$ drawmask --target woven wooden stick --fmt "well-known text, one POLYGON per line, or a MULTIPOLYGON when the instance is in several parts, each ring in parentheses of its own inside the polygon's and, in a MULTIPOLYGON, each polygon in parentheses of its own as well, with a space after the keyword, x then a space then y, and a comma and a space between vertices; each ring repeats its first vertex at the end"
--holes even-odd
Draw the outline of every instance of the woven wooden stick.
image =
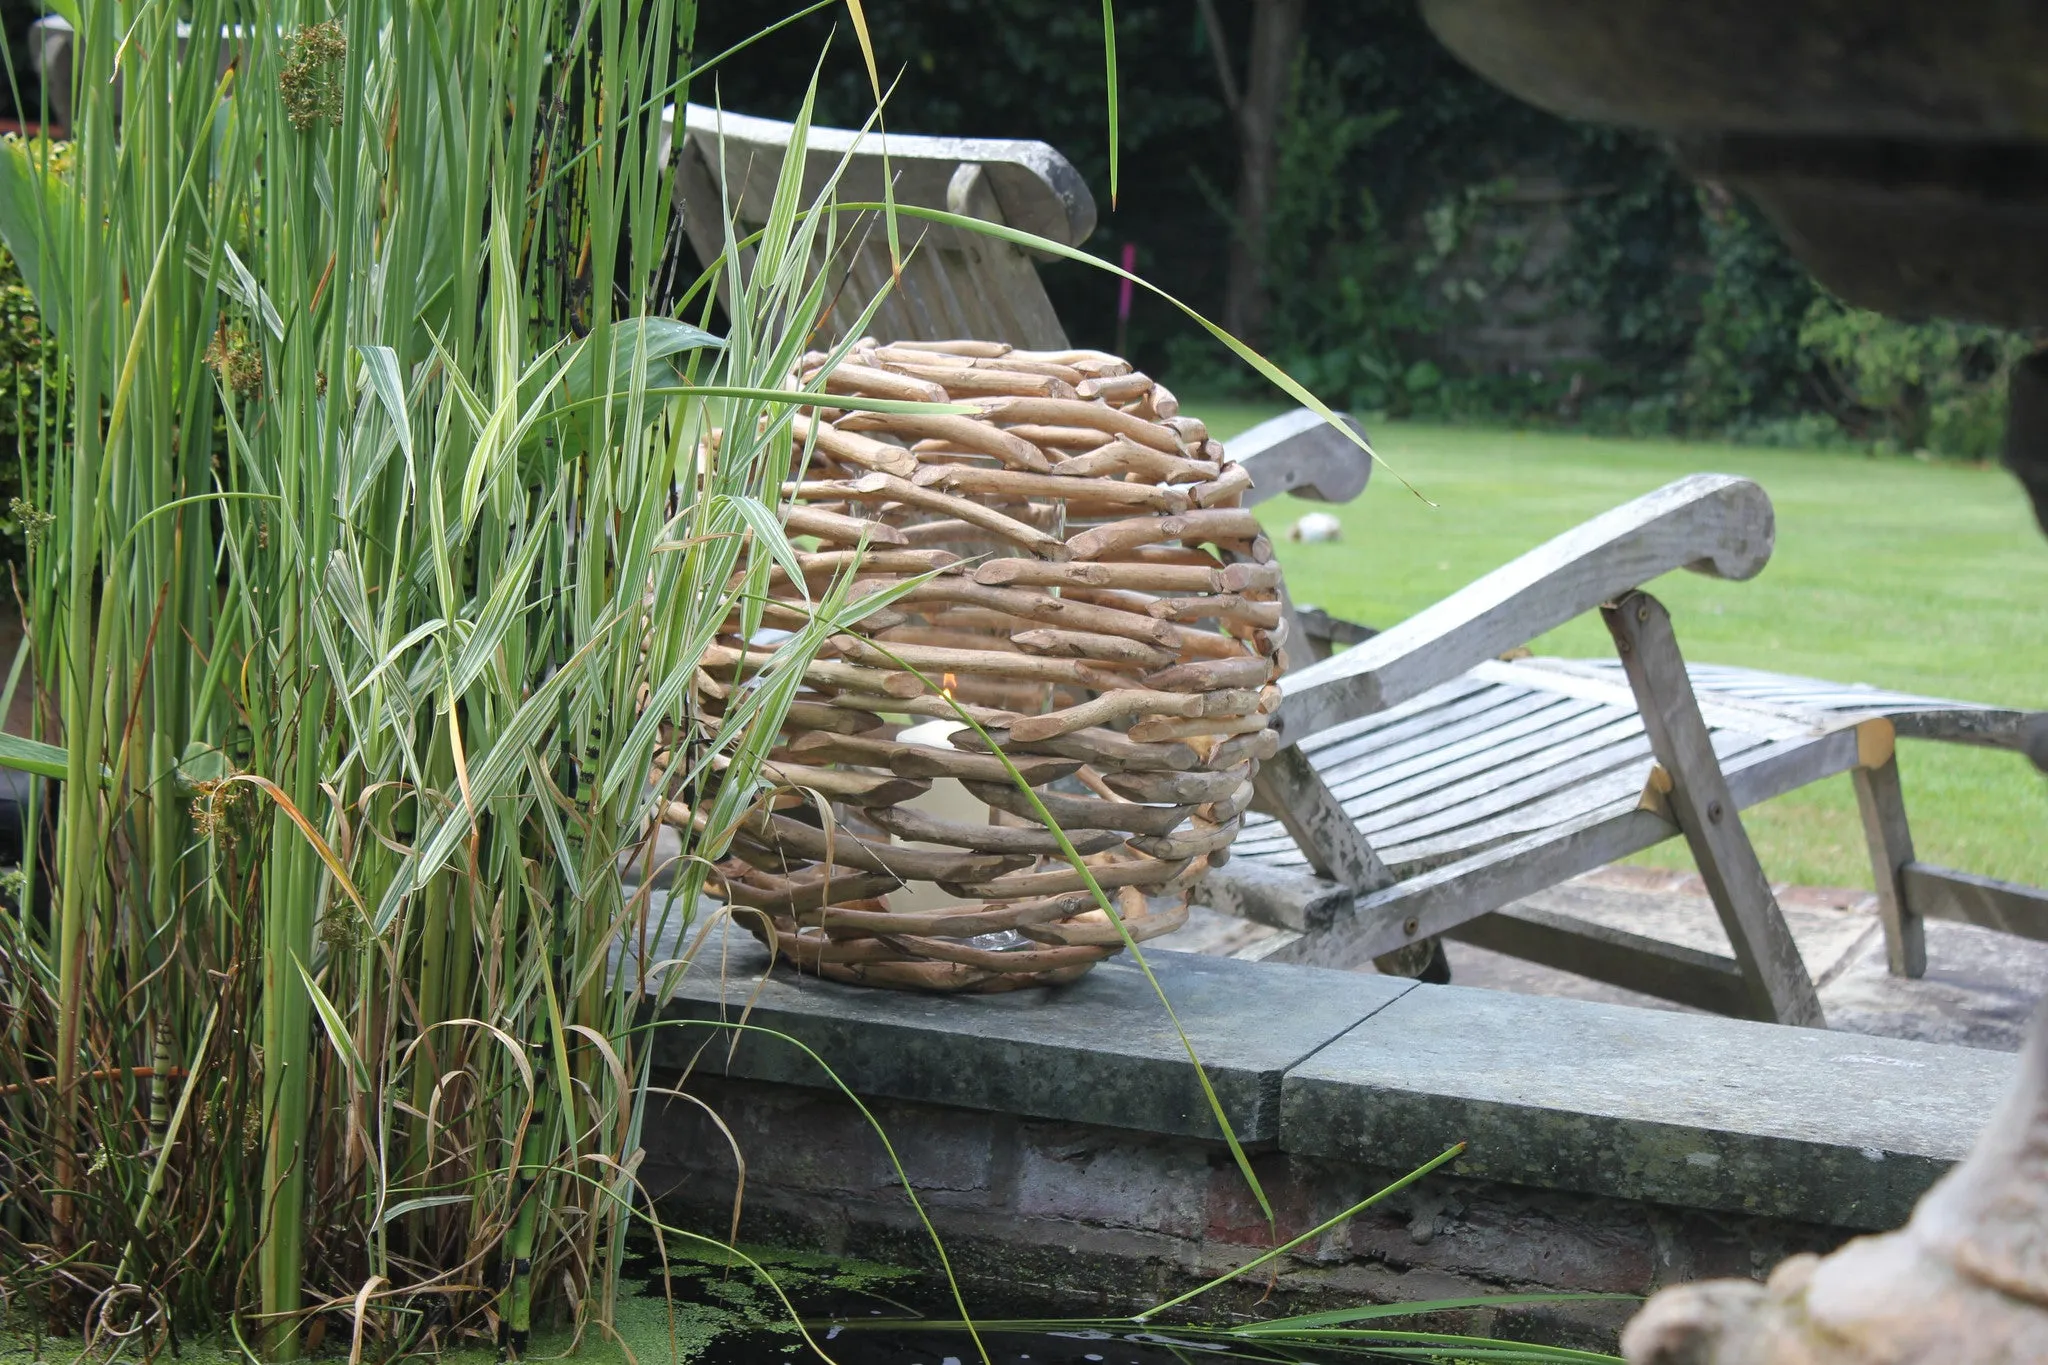
POLYGON ((1073 558, 1083 560, 1100 559, 1113 552, 1175 539, 1193 543, 1207 541, 1248 540, 1259 535, 1259 525, 1253 513, 1240 509, 1208 509, 1161 517, 1133 518, 1088 529, 1067 542, 1073 558))
POLYGON ((1011 739, 1022 745, 1053 738, 1091 727, 1102 727, 1144 716, 1196 717, 1203 714, 1202 698, 1205 694, 1152 691, 1148 689, 1128 688, 1104 694, 1073 707, 1043 715, 1021 717, 1009 727, 1011 739))
POLYGON ((1068 548, 1062 540, 966 498, 954 496, 885 474, 871 473, 849 483, 807 483, 794 490, 800 497, 848 496, 871 501, 893 501, 964 521, 1053 560, 1068 558, 1068 548))
POLYGON ((889 650, 902 661, 899 666, 879 647, 852 636, 833 636, 832 643, 848 658, 880 669, 907 666, 927 673, 990 674, 1002 679, 1062 683, 1084 686, 1072 660, 985 650, 959 650, 907 644, 889 650))
POLYGON ((1194 490, 1196 503, 1204 508, 1235 507, 1244 493, 1252 488, 1253 482, 1250 474, 1242 465, 1232 465, 1213 480, 1198 484, 1194 490))
POLYGON ((1221 823, 1236 818, 1249 808, 1255 794, 1254 784, 1247 781, 1223 799, 1203 805, 1197 812, 1198 817, 1215 823, 1221 823))
POLYGON ((1201 484, 1221 478, 1221 467, 1213 463, 1165 454, 1117 436, 1112 443, 1055 463, 1052 472, 1057 475, 1081 477, 1115 477, 1132 476, 1175 484, 1201 484))
POLYGON ((1060 498, 1072 506, 1143 508, 1167 512, 1183 512, 1190 507, 1189 495, 1166 488, 1093 479, 1071 479, 1012 470, 958 465, 940 465, 921 468, 913 480, 918 486, 1017 500, 1060 498))
POLYGON ((852 800, 866 806, 892 806, 920 795, 929 790, 929 783, 898 777, 884 777, 787 762, 771 762, 763 765, 763 776, 775 786, 814 791, 828 797, 852 800))
MULTIPOLYGON (((902 838, 946 844, 983 853, 1028 853, 1036 855, 1058 855, 1063 851, 1058 839, 1049 829, 947 820, 909 808, 869 807, 869 818, 892 834, 902 838)), ((1105 851, 1124 842, 1120 834, 1112 831, 1076 831, 1069 836, 1076 850, 1085 855, 1105 851)))
POLYGON ((828 858, 838 864, 906 879, 937 881, 962 881, 991 876, 1019 865, 1019 858, 928 851, 872 842, 843 826, 832 832, 782 816, 756 811, 742 821, 741 827, 757 841, 781 854, 812 860, 828 858))
POLYGON ((1250 781, 1253 774, 1249 763, 1220 771, 1163 773, 1143 772, 1113 772, 1103 775, 1100 779, 1109 790, 1128 799, 1140 801, 1188 803, 1209 803, 1228 797, 1240 784, 1250 781))
POLYGON ((815 437, 816 449, 837 460, 864 468, 909 477, 917 468, 916 456, 903 448, 846 431, 828 422, 815 422, 800 412, 791 417, 792 436, 800 447, 815 437))
POLYGON ((1135 442, 1170 455, 1188 455, 1179 435, 1171 429, 1114 408, 1087 401, 1044 398, 996 398, 976 401, 992 420, 1003 425, 1023 424, 1090 427, 1116 435, 1126 436, 1135 442))
POLYGON ((990 587, 966 581, 964 576, 951 576, 918 585, 898 600, 898 605, 937 602, 959 602, 1065 628, 1118 636, 1175 649, 1180 644, 1182 627, 1150 617, 1145 607, 1136 612, 1018 590, 990 587))
MULTIPOLYGON (((804 669, 803 676, 809 685, 874 693, 901 699, 915 697, 925 690, 922 682, 908 672, 874 670, 830 660, 813 659, 804 669)), ((751 665, 747 672, 758 672, 773 656, 770 650, 741 650, 715 644, 706 650, 702 666, 708 670, 723 670, 744 664, 751 665)))
MULTIPOLYGON (((898 341, 890 343, 892 349, 911 351, 925 351, 959 356, 992 358, 1010 355, 1014 348, 1007 343, 975 340, 942 340, 938 341, 898 341)), ((1034 353, 1018 353, 1031 358, 1043 358, 1034 353)))
POLYGON ((1156 617, 1177 622, 1189 622, 1206 619, 1217 619, 1240 623, 1267 630, 1276 629, 1282 616, 1279 602, 1254 601, 1235 594, 1218 594, 1213 596, 1163 599, 1152 604, 1147 610, 1156 617))
POLYGON ((1091 894, 1084 892, 1004 904, 972 903, 911 912, 894 912, 832 908, 813 916, 823 927, 858 930, 869 934, 902 933, 968 937, 1047 922, 1082 913, 1094 905, 1091 894))
MULTIPOLYGON (((1168 834, 1196 810, 1193 804, 1163 806, 1071 796, 1054 792, 1038 792, 1038 798, 1060 828, 1071 831, 1108 829, 1150 834, 1168 834)), ((1033 805, 1013 786, 969 780, 962 785, 986 804, 1035 821, 1039 818, 1033 805)))
POLYGON ((1272 659, 1241 653, 1234 657, 1203 660, 1179 664, 1144 676, 1141 680, 1145 686, 1156 690, 1202 692, 1231 688, 1260 687, 1271 681, 1276 672, 1272 659))
POLYGON ((1171 651, 1120 637, 1044 628, 1016 632, 1011 638, 1012 643, 1032 653, 1093 660, 1106 663, 1157 668, 1169 663, 1176 657, 1171 651))
MULTIPOLYGON (((1201 764, 1203 758, 1192 746, 1180 743, 1146 744, 1135 742, 1122 733, 1105 729, 1087 729, 1032 743, 1029 751, 1140 770, 1177 771, 1193 769, 1201 764)), ((976 749, 983 747, 980 736, 969 731, 952 736, 953 744, 976 749)), ((1007 751, 1016 746, 1005 727, 991 727, 991 738, 1007 751)))
MULTIPOLYGON (((1110 433, 1095 428, 1065 427, 1045 425, 1022 424, 1006 428, 1009 433, 1044 449, 1083 451, 1092 451, 1118 439, 1110 433)), ((1055 464, 1055 472, 1072 472, 1061 470, 1055 464)))
MULTIPOLYGON (((1050 895, 1085 888, 1086 882, 1077 871, 1068 868, 1059 871, 1014 874, 986 881, 956 883, 960 894, 997 898, 1015 898, 1050 895)), ((1166 862, 1144 858, 1127 862, 1093 866, 1090 870, 1098 885, 1107 890, 1127 886, 1156 886, 1168 883, 1185 871, 1192 861, 1166 862)))
POLYGON ((879 522, 863 520, 816 508, 800 506, 790 507, 785 514, 785 528, 790 535, 816 537, 822 540, 847 545, 859 545, 863 540, 872 545, 905 546, 910 543, 903 531, 879 522))
POLYGON ((973 567, 970 575, 975 582, 991 586, 1048 586, 1103 587, 1134 590, 1208 593, 1223 590, 1220 573, 1201 566, 1153 565, 1071 561, 1062 563, 1016 558, 1002 558, 985 561, 973 567))
MULTIPOLYGON (((958 449, 990 456, 1009 466, 1033 472, 1049 471, 1051 463, 1036 446, 998 428, 965 416, 860 412, 847 414, 838 424, 842 429, 856 431, 886 431, 897 436, 942 439, 958 449)), ((1060 402, 1053 399, 995 399, 982 401, 1005 402, 1060 402)))
POLYGON ((1219 826, 1205 828, 1198 822, 1193 828, 1163 836, 1138 836, 1129 841, 1132 848, 1162 859, 1189 858, 1228 847, 1238 831, 1238 822, 1232 821, 1219 826))
MULTIPOLYGON (((939 384, 844 360, 824 377, 824 392, 903 400, 941 403, 948 401, 947 392, 939 384)), ((817 371, 813 371, 802 376, 806 384, 814 383, 817 371)))
POLYGON ((888 370, 941 385, 953 401, 968 397, 1013 395, 1072 399, 1079 395, 1075 386, 1056 376, 1026 371, 966 366, 950 366, 914 363, 891 359, 886 362, 888 370))

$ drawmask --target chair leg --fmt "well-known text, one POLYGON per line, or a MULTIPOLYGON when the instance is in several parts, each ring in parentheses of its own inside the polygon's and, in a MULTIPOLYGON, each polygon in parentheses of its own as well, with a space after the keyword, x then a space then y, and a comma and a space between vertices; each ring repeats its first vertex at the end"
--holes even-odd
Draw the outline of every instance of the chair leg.
POLYGON ((1896 758, 1890 755, 1877 767, 1853 769, 1852 775, 1872 864, 1889 970, 1895 976, 1920 978, 1926 971, 1925 919, 1907 908, 1902 870, 1915 859, 1896 758))
POLYGON ((1819 998, 1742 823, 1698 707, 1667 610, 1648 593, 1632 592, 1602 610, 1641 712, 1654 755, 1673 781, 1669 800, 1733 947, 1754 1016, 1788 1024, 1825 1027, 1819 998))

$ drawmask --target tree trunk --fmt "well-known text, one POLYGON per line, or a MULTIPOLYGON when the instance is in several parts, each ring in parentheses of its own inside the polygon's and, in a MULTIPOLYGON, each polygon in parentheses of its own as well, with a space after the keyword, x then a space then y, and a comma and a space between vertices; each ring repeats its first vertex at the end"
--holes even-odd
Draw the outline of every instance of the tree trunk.
POLYGON ((1235 109, 1241 163, 1235 202, 1237 225, 1229 256, 1225 324, 1233 334, 1256 345, 1263 343, 1270 301, 1263 274, 1267 218, 1274 190, 1278 125, 1287 99, 1295 56, 1300 43, 1306 0, 1253 0, 1253 21, 1243 94, 1235 109))

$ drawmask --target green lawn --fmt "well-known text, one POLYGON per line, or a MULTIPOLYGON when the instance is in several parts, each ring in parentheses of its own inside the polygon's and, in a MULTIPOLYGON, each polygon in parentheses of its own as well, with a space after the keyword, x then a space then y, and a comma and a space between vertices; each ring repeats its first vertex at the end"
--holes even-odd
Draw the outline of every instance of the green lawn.
MULTIPOLYGON (((1346 530, 1337 544, 1297 545, 1279 535, 1303 511, 1325 506, 1283 498, 1262 507, 1297 599, 1370 624, 1389 625, 1574 524, 1686 473, 1718 470, 1754 478, 1770 493, 1777 510, 1777 553, 1757 580, 1731 584, 1681 572, 1657 583, 1690 658, 2032 708, 2048 707, 2048 553, 2014 481, 1998 470, 1886 457, 1387 424, 1372 433, 1384 465, 1363 497, 1336 511, 1346 530)), ((2038 883, 2048 879, 2048 785, 2014 754, 1907 742, 1900 757, 1919 857, 1987 874, 2038 883)), ((1853 795, 1846 775, 1767 804, 1745 817, 1771 876, 1807 884, 1870 885, 1853 795)), ((1598 619, 1589 616, 1535 641, 1538 653, 1606 656, 1612 648, 1598 619)), ((1279 409, 1189 402, 1222 440, 1279 409)), ((1689 867, 1683 844, 1671 843, 1643 855, 1646 862, 1689 867)))

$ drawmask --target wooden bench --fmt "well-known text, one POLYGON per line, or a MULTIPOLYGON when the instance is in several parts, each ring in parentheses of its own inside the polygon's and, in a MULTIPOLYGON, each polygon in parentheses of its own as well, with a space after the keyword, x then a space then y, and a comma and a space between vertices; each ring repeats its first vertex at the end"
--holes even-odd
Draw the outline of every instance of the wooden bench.
MULTIPOLYGON (((2018 749, 2027 717, 2010 710, 1683 661, 1666 609, 1643 586, 1677 568, 1742 580, 1762 570, 1773 548, 1773 509, 1759 486, 1730 476, 1696 474, 1565 533, 1405 622, 1382 631, 1287 607, 1295 669, 1283 682, 1283 750, 1259 775, 1259 810, 1204 891, 1212 906, 1281 929, 1250 952, 1295 961, 1429 973, 1445 934, 1629 988, 1725 1013, 1818 1026, 1820 1002, 1739 817, 1742 809, 1834 774, 1852 773, 1865 819, 1892 971, 1915 976, 1925 970, 1924 919, 1956 919, 2048 940, 2048 893, 1925 864, 1915 859, 1893 748, 1898 736, 2018 749), (1509 908, 1520 898, 1672 837, 1686 838, 1733 947, 1732 956, 1707 953, 1559 915, 1509 908), (1617 660, 1500 659, 1548 630, 1599 610, 1617 644, 1617 660)), ((869 330, 917 340, 967 335, 1037 347, 1067 344, 1027 252, 990 237, 904 218, 902 239, 918 246, 869 330)), ((1074 168, 1044 143, 889 135, 888 154, 898 202, 1011 224, 1068 245, 1092 231, 1095 208, 1074 168)), ((725 216, 748 232, 770 201, 791 125, 688 106, 676 188, 690 240, 707 261, 723 249, 725 216)), ((1365 453, 1311 413, 1297 410, 1229 443, 1257 480, 1255 500, 1284 492, 1338 503, 1360 495, 1371 472, 1365 453)), ((814 127, 807 143, 806 186, 821 186, 843 157, 842 200, 879 200, 883 173, 880 137, 814 127)), ((890 277, 884 234, 871 221, 854 229, 831 282, 863 303, 890 277)))

